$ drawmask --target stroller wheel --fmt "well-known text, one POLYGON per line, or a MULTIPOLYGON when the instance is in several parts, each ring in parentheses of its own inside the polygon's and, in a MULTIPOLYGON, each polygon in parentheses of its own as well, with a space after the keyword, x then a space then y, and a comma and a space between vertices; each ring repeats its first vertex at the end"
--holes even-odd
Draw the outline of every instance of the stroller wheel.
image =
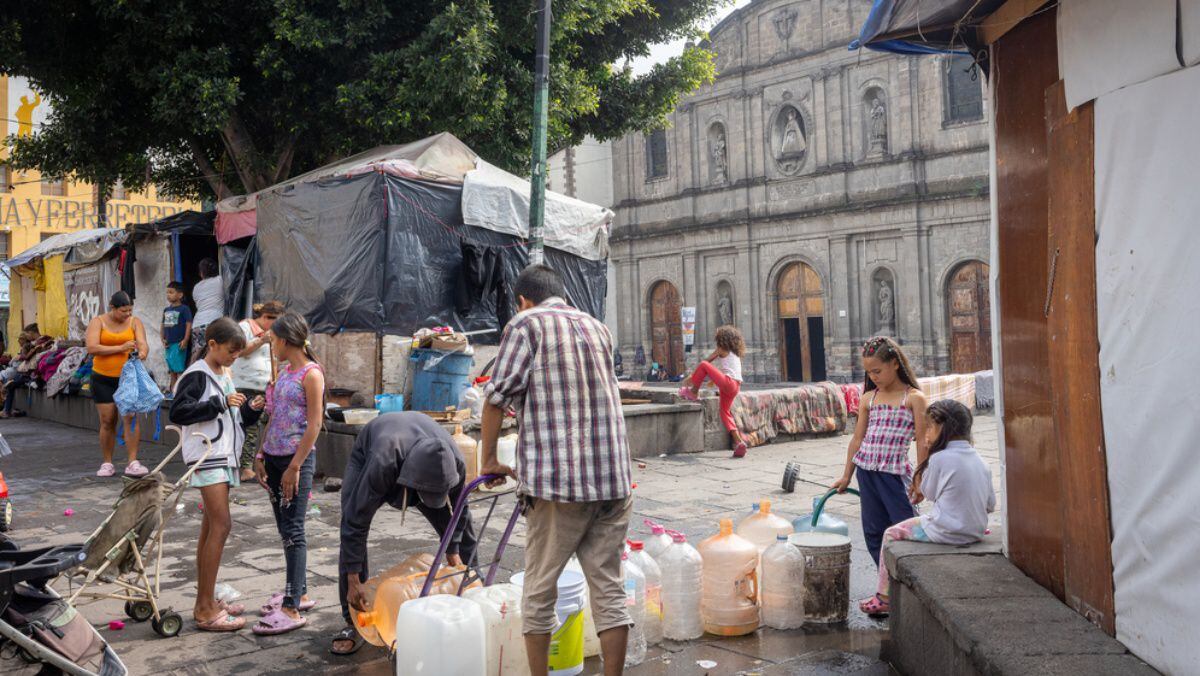
POLYGON ((155 632, 164 637, 174 637, 178 635, 182 629, 183 623, 182 617, 178 613, 170 612, 161 615, 159 620, 152 620, 152 626, 155 632))
POLYGON ((152 617, 154 613, 153 606, 147 601, 138 601, 134 602, 126 601, 124 610, 127 616, 138 622, 144 622, 152 617))
POLYGON ((7 532, 10 528, 12 521, 12 517, 13 511, 11 502, 9 499, 0 500, 0 532, 7 532))
POLYGON ((795 484, 799 474, 799 468, 795 462, 788 462, 785 468, 782 481, 782 488, 785 492, 790 493, 794 492, 795 484))

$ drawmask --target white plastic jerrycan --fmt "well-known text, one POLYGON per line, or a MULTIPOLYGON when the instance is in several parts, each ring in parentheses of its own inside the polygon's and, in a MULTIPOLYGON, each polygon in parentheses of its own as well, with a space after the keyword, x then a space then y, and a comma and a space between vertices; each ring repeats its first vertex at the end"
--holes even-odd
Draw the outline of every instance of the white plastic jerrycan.
POLYGON ((396 676, 441 676, 452 674, 459 676, 484 676, 486 672, 486 640, 483 614, 478 604, 458 596, 436 595, 411 600, 400 607, 396 623, 396 676))

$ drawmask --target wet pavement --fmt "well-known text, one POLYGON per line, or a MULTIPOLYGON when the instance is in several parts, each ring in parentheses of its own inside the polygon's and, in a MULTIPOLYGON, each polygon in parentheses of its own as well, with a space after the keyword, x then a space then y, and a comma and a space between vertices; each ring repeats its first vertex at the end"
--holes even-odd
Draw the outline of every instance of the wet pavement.
MULTIPOLYGON (((328 637, 342 626, 336 593, 339 506, 337 493, 323 493, 318 482, 311 502, 320 511, 307 519, 309 590, 318 605, 303 629, 278 637, 256 637, 248 629, 234 634, 207 634, 195 630, 190 614, 194 593, 194 546, 199 527, 198 491, 185 488, 181 510, 170 514, 163 554, 162 603, 184 615, 184 631, 177 638, 160 638, 147 623, 138 624, 124 617, 122 602, 107 600, 80 607, 83 613, 113 645, 133 674, 190 674, 393 673, 383 651, 368 645, 349 659, 328 654, 328 637), (106 626, 113 619, 127 620, 125 629, 111 632, 106 626)), ((645 517, 683 531, 694 544, 715 532, 719 518, 741 518, 759 498, 771 499, 775 511, 790 519, 810 511, 812 500, 841 474, 848 436, 837 435, 752 449, 745 460, 732 460, 723 452, 652 458, 635 463, 635 537, 645 517), (786 494, 779 487, 787 461, 800 462, 803 471, 794 493, 786 494)), ((120 490, 120 480, 92 477, 100 460, 95 433, 26 418, 0 421, 0 431, 15 453, 0 460, 14 506, 13 538, 23 546, 81 543, 107 515, 120 490)), ((711 638, 650 648, 645 663, 626 672, 632 674, 838 674, 881 675, 893 673, 879 658, 887 623, 866 618, 852 605, 848 623, 789 631, 763 629, 742 638, 711 638)), ((218 579, 243 592, 252 617, 257 607, 284 584, 282 550, 265 492, 255 484, 234 489, 231 510, 234 524, 218 579)), ((385 508, 375 519, 369 555, 380 570, 412 553, 436 550, 436 535, 417 514, 410 514, 402 526, 399 513, 385 508)), ((852 542, 851 600, 872 594, 876 573, 862 541, 858 506, 852 496, 831 498, 826 510, 849 523, 852 542)), ((977 418, 976 443, 991 466, 998 492, 1000 474, 994 417, 977 418)), ((500 581, 522 568, 523 527, 519 525, 501 561, 500 581)), ((495 518, 482 537, 481 556, 491 556, 505 518, 495 518)), ((143 446, 142 463, 151 466, 166 455, 166 447, 143 446)), ((0 661, 0 673, 35 673, 14 662, 0 661)), ((184 471, 178 459, 167 466, 167 477, 176 478, 184 471)), ((599 673, 599 663, 593 657, 584 673, 599 673)), ((504 498, 500 510, 506 518, 512 498, 504 498)))

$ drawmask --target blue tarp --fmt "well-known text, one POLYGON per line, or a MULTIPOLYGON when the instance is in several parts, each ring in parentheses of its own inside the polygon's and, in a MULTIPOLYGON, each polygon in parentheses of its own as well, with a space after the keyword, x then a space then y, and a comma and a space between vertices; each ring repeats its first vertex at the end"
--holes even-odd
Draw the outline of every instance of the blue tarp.
POLYGON ((848 47, 853 50, 863 47, 876 50, 905 54, 934 54, 945 53, 969 55, 973 30, 968 30, 1003 4, 1003 0, 875 0, 858 38, 848 47))

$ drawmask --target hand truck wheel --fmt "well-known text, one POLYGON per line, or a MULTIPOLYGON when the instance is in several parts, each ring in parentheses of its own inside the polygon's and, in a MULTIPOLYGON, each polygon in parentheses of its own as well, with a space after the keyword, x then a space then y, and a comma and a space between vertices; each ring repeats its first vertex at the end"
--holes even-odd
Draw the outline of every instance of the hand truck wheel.
POLYGON ((800 467, 794 460, 787 463, 784 471, 782 481, 782 488, 785 492, 790 493, 794 492, 795 486, 800 473, 800 467))

